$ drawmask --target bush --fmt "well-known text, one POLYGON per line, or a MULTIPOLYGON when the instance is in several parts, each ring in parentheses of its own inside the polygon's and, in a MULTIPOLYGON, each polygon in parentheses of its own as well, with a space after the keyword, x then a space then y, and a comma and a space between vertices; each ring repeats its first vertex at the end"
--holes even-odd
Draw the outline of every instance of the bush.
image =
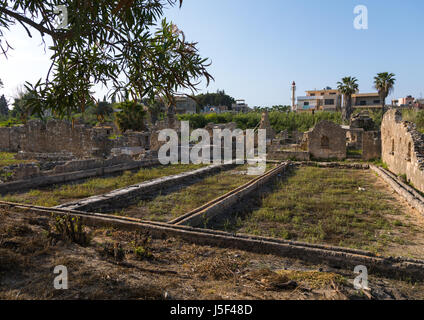
POLYGON ((20 120, 15 118, 11 118, 7 119, 3 117, 1 118, 0 119, 0 127, 10 127, 24 123, 20 120))
POLYGON ((90 236, 86 233, 85 228, 81 221, 79 217, 63 216, 53 215, 54 221, 53 225, 50 230, 49 237, 57 240, 61 239, 62 240, 71 242, 76 243, 82 246, 88 246, 90 243, 90 236))
POLYGON ((111 257, 117 262, 122 262, 125 258, 125 251, 122 247, 122 245, 118 242, 110 243, 112 242, 107 242, 103 244, 102 243, 100 253, 102 256, 111 257))
POLYGON ((424 110, 418 110, 420 111, 414 110, 404 110, 402 113, 403 118, 404 120, 412 122, 416 124, 418 130, 422 133, 424 133, 424 110))
POLYGON ((122 111, 116 113, 116 123, 120 130, 124 132, 128 130, 139 131, 145 131, 146 129, 145 120, 147 113, 143 105, 133 101, 126 101, 115 106, 122 111))
MULTIPOLYGON (((315 126, 319 122, 323 120, 331 121, 340 124, 342 123, 341 114, 340 112, 315 112, 315 114, 307 113, 282 112, 274 111, 269 113, 270 122, 271 126, 276 132, 280 132, 284 130, 291 132, 296 130, 299 131, 304 132, 315 126)), ((178 118, 181 121, 189 121, 192 129, 204 128, 208 123, 226 123, 233 122, 237 123, 238 127, 243 130, 255 128, 259 123, 261 119, 261 112, 252 112, 244 114, 234 114, 230 113, 214 114, 189 114, 179 115, 178 118)))
POLYGON ((136 259, 141 260, 152 258, 151 247, 151 240, 152 240, 149 234, 137 233, 136 236, 135 240, 131 241, 132 252, 133 252, 136 258, 136 259))

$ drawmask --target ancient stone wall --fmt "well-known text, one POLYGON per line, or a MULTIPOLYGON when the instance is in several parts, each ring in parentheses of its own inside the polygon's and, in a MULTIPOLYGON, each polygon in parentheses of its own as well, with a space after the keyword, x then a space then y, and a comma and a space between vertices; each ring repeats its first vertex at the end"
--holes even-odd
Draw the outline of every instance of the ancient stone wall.
POLYGON ((116 139, 109 138, 113 132, 112 128, 95 127, 93 128, 82 125, 77 125, 73 128, 70 122, 57 120, 50 120, 45 123, 39 120, 31 120, 25 125, 18 126, 7 128, 0 128, 0 151, 17 152, 21 152, 20 157, 25 159, 25 153, 32 156, 35 154, 62 154, 77 158, 98 157, 104 157, 110 154, 111 148, 126 147, 139 147, 148 148, 150 143, 149 135, 145 133, 135 132, 129 132, 116 139))
POLYGON ((316 159, 335 159, 342 160, 346 158, 346 131, 336 124, 332 122, 326 121, 320 121, 314 128, 310 130, 306 133, 307 144, 308 150, 312 157, 316 159))
POLYGON ((378 131, 367 131, 363 133, 362 138, 362 159, 366 161, 367 161, 375 159, 379 159, 381 156, 381 133, 378 131))
POLYGON ((269 160, 289 160, 304 161, 308 161, 310 160, 310 156, 309 152, 305 151, 299 151, 279 150, 273 150, 269 152, 268 151, 267 158, 269 160))
POLYGON ((407 180, 414 185, 413 186, 424 193, 424 139, 422 134, 417 131, 415 124, 402 120, 402 116, 400 112, 394 109, 386 112, 383 118, 381 127, 382 145, 382 160, 387 164, 390 171, 398 175, 406 175, 407 180))

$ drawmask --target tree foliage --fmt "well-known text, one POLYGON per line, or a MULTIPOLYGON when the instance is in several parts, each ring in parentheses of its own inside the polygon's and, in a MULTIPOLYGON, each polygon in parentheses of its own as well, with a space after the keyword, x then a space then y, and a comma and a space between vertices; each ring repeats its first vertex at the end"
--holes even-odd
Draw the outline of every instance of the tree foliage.
POLYGON ((378 73, 376 77, 374 79, 374 83, 375 87, 378 91, 382 104, 382 108, 384 114, 385 111, 385 101, 387 97, 394 89, 394 85, 396 81, 395 76, 395 74, 386 72, 382 72, 384 73, 378 73))
MULTIPOLYGON (((309 113, 283 112, 273 111, 269 113, 270 125, 277 132, 285 130, 291 132, 296 130, 303 132, 308 130, 314 126, 319 122, 323 120, 331 121, 338 124, 342 123, 340 112, 330 112, 320 111, 313 114, 309 113)), ((234 114, 230 113, 214 114, 184 114, 178 116, 179 120, 190 121, 190 126, 194 129, 205 127, 208 123, 223 123, 236 122, 239 129, 252 129, 257 126, 261 119, 261 112, 251 112, 243 114, 234 114)))
POLYGON ((2 116, 7 117, 9 114, 8 103, 4 95, 3 94, 0 98, 0 116, 2 116))
POLYGON ((147 113, 143 105, 134 101, 126 101, 115 105, 121 110, 115 114, 116 119, 116 123, 121 132, 124 132, 128 130, 138 131, 142 131, 146 130, 145 119, 147 113))
POLYGON ((104 122, 106 117, 111 115, 113 113, 113 109, 112 104, 104 100, 102 101, 100 101, 93 106, 90 111, 94 114, 96 115, 98 121, 100 122, 104 122))
POLYGON ((29 101, 33 98, 32 94, 28 92, 21 91, 14 97, 14 101, 12 105, 13 107, 11 111, 11 116, 15 118, 17 118, 24 122, 28 119, 31 113, 31 108, 30 103, 29 101))
POLYGON ((343 95, 344 99, 344 106, 342 112, 342 117, 345 122, 349 121, 351 116, 353 112, 352 103, 352 95, 356 93, 358 91, 359 87, 357 82, 358 80, 354 77, 344 77, 341 82, 337 82, 339 92, 343 95))
POLYGON ((154 125, 159 119, 161 114, 166 110, 166 106, 163 100, 163 99, 158 98, 152 101, 148 99, 144 99, 143 102, 147 107, 150 115, 150 119, 152 124, 154 125))
MULTIPOLYGON (((53 107, 56 115, 62 117, 71 117, 72 113, 80 109, 84 111, 86 105, 94 101, 92 89, 96 84, 102 84, 110 89, 110 96, 124 98, 126 93, 131 99, 141 101, 145 96, 153 100, 156 95, 164 95, 172 105, 175 94, 181 89, 189 89, 194 92, 203 77, 208 82, 213 79, 207 70, 209 63, 198 54, 197 43, 187 41, 183 33, 173 24, 163 19, 163 10, 167 5, 173 6, 178 2, 181 7, 182 0, 42 0, 17 0, 12 3, 6 0, 0 0, 0 37, 4 38, 4 30, 19 22, 31 38, 35 30, 43 39, 50 38, 54 44, 49 48, 54 52, 51 58, 51 66, 45 77, 34 84, 27 83, 26 87, 32 95, 31 104, 31 112, 40 114, 46 105, 53 107), (66 29, 58 29, 55 20, 57 16, 55 9, 57 5, 66 5, 68 25, 66 29)), ((6 56, 12 45, 5 38, 0 41, 0 51, 6 56)))
POLYGON ((211 93, 201 94, 196 96, 195 99, 200 107, 209 106, 227 106, 230 110, 231 108, 233 103, 235 103, 235 99, 232 97, 226 94, 224 90, 219 90, 215 93, 211 93))

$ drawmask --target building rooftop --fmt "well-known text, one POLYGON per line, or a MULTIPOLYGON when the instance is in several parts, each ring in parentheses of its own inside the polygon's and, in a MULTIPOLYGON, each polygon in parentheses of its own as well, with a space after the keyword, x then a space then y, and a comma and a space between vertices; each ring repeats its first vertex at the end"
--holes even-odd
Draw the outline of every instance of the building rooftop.
POLYGON ((372 96, 379 97, 379 94, 377 93, 356 93, 358 94, 353 94, 352 97, 363 97, 372 96))

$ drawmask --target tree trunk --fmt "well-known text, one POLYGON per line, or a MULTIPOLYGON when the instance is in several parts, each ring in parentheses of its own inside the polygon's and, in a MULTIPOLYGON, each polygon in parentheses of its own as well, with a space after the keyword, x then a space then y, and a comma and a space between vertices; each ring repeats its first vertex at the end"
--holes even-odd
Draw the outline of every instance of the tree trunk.
POLYGON ((157 122, 159 117, 158 114, 157 110, 152 110, 151 108, 150 113, 152 125, 156 125, 156 121, 157 122))
POLYGON ((350 119, 353 112, 352 105, 352 97, 350 96, 348 96, 346 110, 346 118, 348 119, 346 119, 348 123, 350 123, 350 119))
POLYGON ((386 110, 385 105, 385 99, 387 98, 383 97, 382 98, 382 111, 383 115, 384 115, 386 111, 385 108, 386 110))
POLYGON ((167 111, 167 120, 169 128, 174 128, 175 126, 175 107, 174 107, 171 102, 168 106, 167 111))
POLYGON ((347 123, 349 122, 352 112, 352 97, 350 96, 345 96, 344 100, 344 106, 342 112, 342 120, 347 123))

